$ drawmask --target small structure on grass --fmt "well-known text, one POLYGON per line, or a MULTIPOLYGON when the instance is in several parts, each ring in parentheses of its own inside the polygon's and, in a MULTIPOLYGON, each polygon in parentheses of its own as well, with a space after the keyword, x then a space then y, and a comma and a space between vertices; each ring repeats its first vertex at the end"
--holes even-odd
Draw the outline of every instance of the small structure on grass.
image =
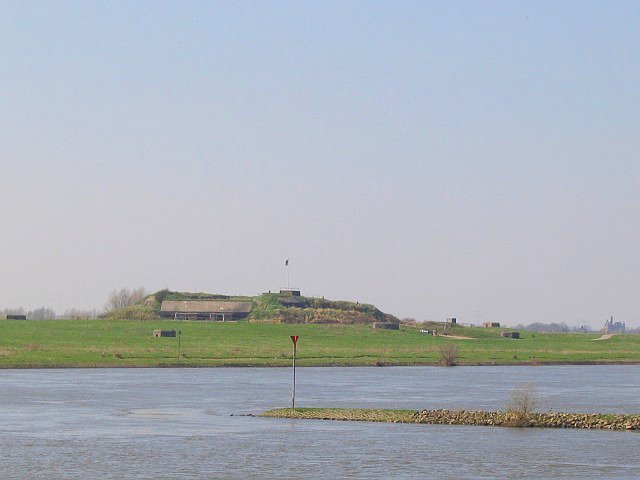
POLYGON ((246 302, 199 300, 186 300, 182 301, 163 301, 161 305, 160 316, 167 318, 172 318, 176 320, 193 320, 228 321, 242 319, 246 318, 250 313, 252 306, 252 302, 246 302))
POLYGON ((498 322, 493 322, 487 321, 489 322, 484 322, 482 323, 482 327, 489 328, 498 328, 500 327, 500 323, 498 322))
POLYGON ((280 296, 289 296, 300 297, 302 292, 298 289, 285 288, 287 289, 281 289, 279 293, 280 296))
POLYGON ((277 297, 280 304, 286 307, 295 307, 304 308, 306 303, 299 289, 281 289, 277 297))
POLYGON ((154 337, 158 338, 165 337, 176 337, 176 331, 174 330, 162 330, 158 329, 153 332, 154 337))
POLYGON ((372 325, 374 329, 384 329, 395 330, 399 330, 399 324, 397 323, 385 322, 376 322, 372 325))
POLYGON ((519 332, 515 331, 511 331, 513 332, 503 332, 502 331, 501 336, 507 338, 519 339, 520 337, 520 336, 519 332))

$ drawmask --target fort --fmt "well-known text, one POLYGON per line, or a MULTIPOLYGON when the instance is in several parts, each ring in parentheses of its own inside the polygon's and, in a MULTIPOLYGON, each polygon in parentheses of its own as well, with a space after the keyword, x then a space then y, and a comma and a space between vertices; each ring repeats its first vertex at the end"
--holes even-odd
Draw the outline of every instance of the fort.
POLYGON ((286 288, 274 292, 270 291, 256 296, 233 296, 221 294, 180 292, 161 290, 142 299, 135 305, 110 312, 109 317, 118 318, 188 320, 217 322, 244 321, 252 322, 299 323, 350 324, 371 324, 380 322, 396 325, 401 322, 395 316, 382 312, 373 305, 359 302, 327 300, 323 297, 314 297, 303 296, 298 288, 286 288))

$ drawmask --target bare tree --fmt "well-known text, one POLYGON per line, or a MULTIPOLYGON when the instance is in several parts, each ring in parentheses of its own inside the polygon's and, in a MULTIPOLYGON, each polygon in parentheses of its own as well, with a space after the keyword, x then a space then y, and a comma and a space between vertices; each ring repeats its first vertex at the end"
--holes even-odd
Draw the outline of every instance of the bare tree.
POLYGON ((508 411, 521 413, 524 415, 534 412, 540 405, 540 401, 534 384, 530 383, 519 384, 510 394, 510 400, 507 407, 508 411))
POLYGON ((70 308, 65 310, 61 316, 61 318, 70 319, 92 319, 98 317, 99 313, 96 309, 86 309, 70 308))
POLYGON ((41 307, 41 308, 30 311, 26 314, 28 319, 37 320, 56 319, 56 313, 53 309, 49 308, 41 307))
POLYGON ((457 361, 458 350, 457 346, 451 343, 447 343, 439 347, 440 359, 440 363, 444 366, 455 366, 457 361))
POLYGON ((144 287, 140 287, 136 289, 131 290, 125 287, 118 290, 113 290, 109 295, 105 308, 107 312, 121 309, 134 304, 140 300, 146 295, 146 291, 144 287))
POLYGON ((2 310, 0 310, 0 315, 21 315, 26 314, 24 308, 22 307, 16 307, 14 308, 5 308, 2 310))
POLYGON ((534 384, 530 383, 524 383, 516 386, 510 395, 510 400, 507 406, 507 411, 514 416, 513 417, 514 426, 525 426, 527 421, 527 417, 537 409, 540 407, 541 402, 534 384))

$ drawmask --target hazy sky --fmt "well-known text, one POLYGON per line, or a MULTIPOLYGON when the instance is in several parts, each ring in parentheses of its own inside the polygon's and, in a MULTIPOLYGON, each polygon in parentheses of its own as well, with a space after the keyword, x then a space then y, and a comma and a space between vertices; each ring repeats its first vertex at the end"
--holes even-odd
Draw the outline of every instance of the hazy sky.
POLYGON ((427 2, 368 1, 176 2, 17 1, 0 3, 0 307, 102 308, 110 291, 123 286, 252 295, 286 286, 285 258, 290 258, 290 283, 305 294, 371 303, 399 317, 439 320, 455 315, 461 323, 491 320, 511 325, 539 321, 600 326, 608 316, 640 327, 640 3, 635 1, 427 2))

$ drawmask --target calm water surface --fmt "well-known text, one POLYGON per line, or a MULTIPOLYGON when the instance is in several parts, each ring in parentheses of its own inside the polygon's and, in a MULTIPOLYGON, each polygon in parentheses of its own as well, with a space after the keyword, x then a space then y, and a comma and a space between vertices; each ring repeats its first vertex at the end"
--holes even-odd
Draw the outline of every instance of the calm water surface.
MULTIPOLYGON (((238 369, 152 369, 0 370, 0 478, 75 478, 79 479, 166 478, 204 479, 209 478, 535 478, 640 478, 640 433, 622 432, 387 424, 266 419, 236 415, 256 413, 290 404, 291 369, 242 368, 238 369)), ((503 409, 511 390, 521 382, 535 383, 546 410, 631 413, 640 411, 640 366, 555 366, 551 367, 488 367, 298 368, 297 405, 415 409, 440 408, 503 409)))

